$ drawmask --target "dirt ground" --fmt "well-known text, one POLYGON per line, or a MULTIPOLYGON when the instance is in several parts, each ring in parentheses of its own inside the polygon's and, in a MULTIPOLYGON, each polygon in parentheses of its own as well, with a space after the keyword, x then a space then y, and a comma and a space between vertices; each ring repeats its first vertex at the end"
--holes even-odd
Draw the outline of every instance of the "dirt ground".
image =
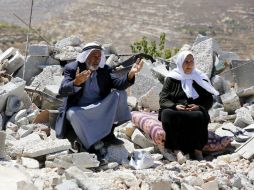
MULTIPOLYGON (((241 58, 254 58, 254 0, 194 0, 190 1, 186 0, 159 0, 155 1, 143 0, 138 1, 132 0, 127 1, 121 0, 109 0, 105 1, 101 0, 42 0, 38 1, 34 1, 34 5, 32 21, 32 27, 36 28, 46 38, 53 42, 66 36, 75 35, 79 36, 84 42, 97 40, 103 43, 113 43, 120 53, 128 53, 131 51, 129 45, 136 40, 146 36, 150 39, 158 40, 160 33, 166 32, 166 45, 169 47, 181 47, 184 43, 192 44, 198 33, 210 36, 216 39, 224 51, 232 51, 238 53, 241 58)), ((24 25, 17 19, 13 15, 14 12, 28 22, 28 18, 30 6, 30 0, 0 0, 0 20, 18 25, 24 27, 24 25)), ((10 44, 24 46, 26 38, 26 32, 21 33, 19 28, 16 32, 12 29, 5 29, 4 32, 0 25, 0 46, 3 50, 10 44), (19 38, 12 38, 13 35, 19 36, 19 38), (11 39, 11 44, 7 39, 11 39)), ((42 40, 35 34, 33 40, 38 41, 42 40)))

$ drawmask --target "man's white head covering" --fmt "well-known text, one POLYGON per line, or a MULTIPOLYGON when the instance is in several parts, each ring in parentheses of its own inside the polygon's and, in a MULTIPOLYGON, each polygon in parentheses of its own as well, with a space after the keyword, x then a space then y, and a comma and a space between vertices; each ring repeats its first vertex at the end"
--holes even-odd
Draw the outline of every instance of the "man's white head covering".
POLYGON ((190 74, 185 74, 182 66, 185 60, 188 55, 192 55, 194 57, 191 51, 183 51, 179 53, 179 54, 176 61, 177 65, 177 68, 176 68, 169 73, 168 77, 176 79, 181 81, 181 85, 183 89, 183 90, 188 98, 192 98, 195 99, 199 97, 198 93, 196 91, 193 87, 192 84, 193 84, 193 80, 200 86, 212 94, 216 95, 220 95, 219 94, 211 84, 209 79, 208 78, 204 73, 199 70, 195 68, 195 64, 194 67, 194 68, 190 74))
POLYGON ((85 63, 88 57, 91 52, 92 51, 96 49, 97 50, 101 50, 101 59, 99 65, 100 68, 103 68, 105 65, 106 60, 104 52, 102 51, 103 49, 99 43, 95 42, 90 42, 92 43, 87 43, 84 47, 82 51, 82 53, 78 54, 77 59, 76 57, 76 61, 80 62, 81 63, 85 63))

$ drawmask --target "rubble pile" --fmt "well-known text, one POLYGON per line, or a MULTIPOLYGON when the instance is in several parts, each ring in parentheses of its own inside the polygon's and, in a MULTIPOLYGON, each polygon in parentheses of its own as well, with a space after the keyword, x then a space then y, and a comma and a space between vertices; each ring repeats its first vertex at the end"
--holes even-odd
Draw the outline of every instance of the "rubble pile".
MULTIPOLYGON (((202 190, 231 189, 254 189, 254 164, 253 160, 254 152, 254 107, 253 103, 254 91, 253 77, 254 61, 250 60, 242 60, 235 53, 223 51, 214 39, 199 35, 192 45, 184 45, 180 50, 192 50, 196 59, 196 66, 210 77, 213 84, 220 93, 209 113, 211 118, 209 130, 220 136, 230 136, 233 140, 230 147, 223 152, 217 152, 206 155, 205 160, 201 161, 189 160, 185 163, 179 164, 173 154, 166 158, 155 143, 129 121, 116 128, 115 135, 124 141, 124 145, 103 147, 99 150, 105 155, 103 160, 99 159, 97 155, 86 152, 78 152, 74 150, 72 144, 66 139, 59 139, 55 138, 54 124, 62 99, 58 97, 58 90, 63 77, 62 73, 64 64, 74 60, 82 50, 83 43, 79 38, 72 36, 59 41, 53 47, 45 44, 34 44, 29 46, 28 56, 25 58, 17 49, 12 48, 0 53, 0 181, 0 189, 62 190, 69 189, 83 189, 100 190, 104 189, 177 190, 187 190, 198 189, 202 190)), ((156 113, 159 108, 159 93, 162 88, 162 83, 169 70, 175 68, 176 55, 168 60, 158 59, 153 63, 146 60, 143 68, 137 77, 134 85, 128 89, 128 103, 131 110, 136 110, 156 113)), ((107 65, 116 66, 123 60, 111 44, 103 44, 107 58, 107 65)))

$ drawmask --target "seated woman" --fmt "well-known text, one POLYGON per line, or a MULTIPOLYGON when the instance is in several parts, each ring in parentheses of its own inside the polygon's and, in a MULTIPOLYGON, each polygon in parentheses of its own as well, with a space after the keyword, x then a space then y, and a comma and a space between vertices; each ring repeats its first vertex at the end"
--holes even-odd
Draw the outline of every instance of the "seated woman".
POLYGON ((183 153, 190 153, 194 155, 197 160, 203 159, 202 150, 208 139, 208 124, 210 120, 208 113, 208 111, 211 107, 213 103, 213 99, 212 95, 217 95, 219 94, 210 83, 208 77, 203 73, 197 69, 195 67, 193 54, 189 51, 182 51, 177 58, 177 68, 171 71, 165 80, 163 88, 160 94, 160 102, 159 120, 162 121, 162 125, 166 133, 166 137, 165 148, 173 150, 176 155, 177 159, 180 164, 184 163, 186 159, 183 153))

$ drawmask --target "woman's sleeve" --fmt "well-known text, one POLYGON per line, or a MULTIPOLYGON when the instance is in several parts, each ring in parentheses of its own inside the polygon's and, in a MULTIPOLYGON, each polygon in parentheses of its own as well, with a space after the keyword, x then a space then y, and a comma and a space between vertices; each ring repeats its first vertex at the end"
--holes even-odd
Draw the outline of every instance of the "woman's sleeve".
POLYGON ((166 79, 163 86, 162 90, 159 95, 160 99, 159 98, 159 103, 161 108, 171 108, 175 107, 175 104, 173 100, 174 99, 173 96, 173 89, 172 80, 170 78, 166 78, 166 79))

